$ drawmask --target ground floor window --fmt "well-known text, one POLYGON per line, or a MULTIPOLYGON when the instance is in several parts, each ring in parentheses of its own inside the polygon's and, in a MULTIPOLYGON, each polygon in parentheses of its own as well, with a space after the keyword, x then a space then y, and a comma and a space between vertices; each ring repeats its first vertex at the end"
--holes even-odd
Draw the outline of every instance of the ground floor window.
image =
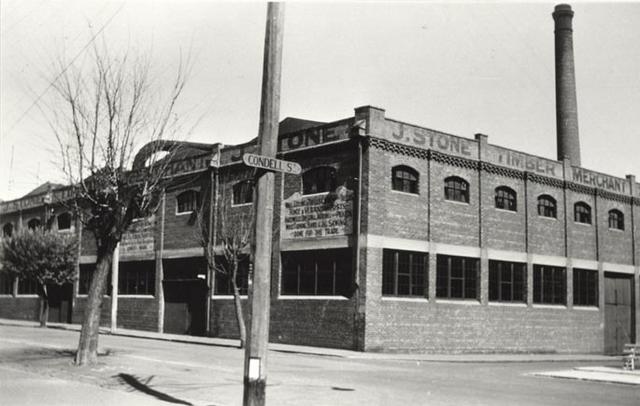
POLYGON ((385 249, 383 252, 383 275, 382 294, 392 296, 410 296, 427 297, 427 282, 428 254, 418 252, 404 251, 385 249))
POLYGON ((526 302, 526 263, 507 262, 505 261, 489 260, 489 301, 512 302, 526 302))
POLYGON ((6 272, 0 272, 0 294, 3 295, 12 295, 13 293, 13 289, 14 277, 10 274, 6 272))
POLYGON ((540 265, 534 265, 533 284, 534 284, 533 299, 533 303, 546 304, 566 304, 566 268, 540 265))
POLYGON ((352 258, 350 249, 332 249, 328 250, 292 251, 282 253, 281 295, 323 295, 334 296, 339 295, 348 296, 351 289, 351 278, 352 258))
POLYGON ((18 294, 21 295, 34 295, 38 293, 38 284, 36 280, 30 279, 24 279, 20 278, 18 284, 18 294))
POLYGON ((475 258, 441 255, 437 255, 437 269, 436 292, 436 297, 441 298, 466 299, 479 299, 479 259, 475 258))
POLYGON ((598 272, 594 270, 579 269, 575 268, 573 270, 573 304, 579 306, 598 306, 598 272))
MULTIPOLYGON (((222 256, 217 256, 215 259, 217 268, 215 275, 215 280, 214 295, 233 295, 232 274, 232 266, 226 258, 222 256)), ((241 295, 246 295, 248 291, 249 265, 250 265, 249 256, 247 255, 239 260, 236 277, 236 281, 241 295)))
MULTIPOLYGON (((80 264, 78 286, 78 294, 83 295, 87 295, 91 284, 92 278, 96 268, 96 264, 80 264)), ((111 295, 112 290, 112 286, 111 282, 112 278, 111 274, 111 270, 109 270, 106 283, 105 295, 111 295)))
POLYGON ((119 263, 118 295, 155 295, 155 261, 129 261, 119 263))

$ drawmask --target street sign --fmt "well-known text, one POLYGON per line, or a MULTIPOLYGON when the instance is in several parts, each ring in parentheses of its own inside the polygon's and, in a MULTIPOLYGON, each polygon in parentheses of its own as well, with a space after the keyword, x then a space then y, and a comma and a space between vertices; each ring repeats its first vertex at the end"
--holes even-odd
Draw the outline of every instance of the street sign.
POLYGON ((260 155, 247 153, 243 155, 243 162, 248 166, 260 168, 272 171, 294 174, 300 174, 302 170, 301 166, 295 162, 280 160, 278 159, 260 155))

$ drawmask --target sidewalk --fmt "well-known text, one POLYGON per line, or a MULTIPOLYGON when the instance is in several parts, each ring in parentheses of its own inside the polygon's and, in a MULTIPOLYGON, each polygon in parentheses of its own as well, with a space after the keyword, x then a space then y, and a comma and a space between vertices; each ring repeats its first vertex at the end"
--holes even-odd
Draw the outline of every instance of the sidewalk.
POLYGON ((542 372, 531 373, 530 375, 539 376, 543 376, 555 378, 574 379, 580 380, 632 385, 640 385, 640 370, 630 371, 626 371, 621 368, 607 367, 577 367, 569 370, 542 372))
MULTIPOLYGON (((377 353, 318 347, 273 343, 269 343, 270 351, 352 359, 391 360, 406 361, 464 363, 554 362, 592 362, 603 363, 620 361, 620 357, 615 357, 596 354, 564 354, 550 353, 546 354, 534 353, 509 353, 505 354, 495 353, 461 354, 402 353, 377 353)), ((204 345, 227 347, 237 347, 238 340, 221 338, 168 334, 118 328, 114 335, 204 345)), ((0 325, 5 325, 31 327, 38 327, 40 323, 32 321, 5 319, 0 318, 0 325)), ((79 331, 81 326, 77 324, 53 323, 48 323, 49 328, 79 331)), ((101 334, 112 334, 109 328, 101 328, 101 334)))

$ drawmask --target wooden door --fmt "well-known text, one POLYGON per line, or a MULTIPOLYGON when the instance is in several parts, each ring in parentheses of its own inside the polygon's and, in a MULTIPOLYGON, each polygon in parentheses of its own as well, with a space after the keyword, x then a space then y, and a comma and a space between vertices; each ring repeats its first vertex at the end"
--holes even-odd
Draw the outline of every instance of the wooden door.
POLYGON ((633 276, 620 274, 605 273, 605 354, 620 354, 625 343, 632 343, 634 339, 633 328, 633 276))

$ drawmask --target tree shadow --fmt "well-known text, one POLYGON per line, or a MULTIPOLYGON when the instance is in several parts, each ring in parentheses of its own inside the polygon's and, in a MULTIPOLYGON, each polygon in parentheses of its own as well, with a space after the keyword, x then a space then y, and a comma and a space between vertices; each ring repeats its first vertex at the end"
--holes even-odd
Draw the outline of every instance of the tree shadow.
POLYGON ((154 376, 150 376, 145 382, 140 381, 138 378, 129 374, 121 373, 113 377, 116 377, 136 390, 141 392, 152 396, 160 400, 167 402, 176 404, 189 405, 193 405, 192 403, 173 397, 165 393, 153 389, 147 384, 152 380, 154 376))

